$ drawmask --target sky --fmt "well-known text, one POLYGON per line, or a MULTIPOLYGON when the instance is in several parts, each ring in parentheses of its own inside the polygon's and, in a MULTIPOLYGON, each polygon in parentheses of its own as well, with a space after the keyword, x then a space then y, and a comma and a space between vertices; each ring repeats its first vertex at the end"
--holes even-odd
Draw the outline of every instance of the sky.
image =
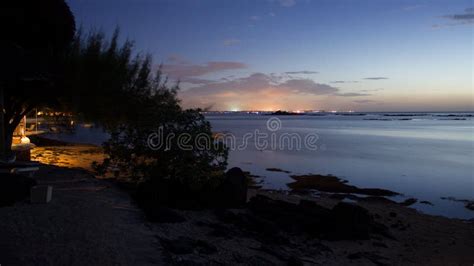
POLYGON ((179 80, 181 85, 179 96, 186 108, 198 107, 213 110, 286 110, 391 111, 474 111, 473 67, 474 5, 472 0, 409 0, 405 1, 383 0, 68 0, 78 26, 85 30, 98 29, 110 35, 116 27, 120 27, 121 37, 134 40, 137 51, 152 54, 155 65, 162 64, 164 73, 173 81, 179 80))

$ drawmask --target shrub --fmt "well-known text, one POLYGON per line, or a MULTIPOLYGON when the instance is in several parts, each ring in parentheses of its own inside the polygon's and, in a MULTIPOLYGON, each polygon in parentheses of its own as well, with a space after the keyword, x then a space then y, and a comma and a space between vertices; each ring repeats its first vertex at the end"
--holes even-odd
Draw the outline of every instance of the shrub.
POLYGON ((218 186, 222 180, 224 171, 227 165, 228 150, 223 143, 214 141, 210 124, 201 113, 199 109, 191 109, 185 110, 181 108, 177 97, 178 85, 169 88, 159 69, 154 75, 151 74, 149 61, 144 61, 134 83, 136 87, 128 88, 124 93, 128 101, 121 101, 123 111, 119 121, 108 122, 105 126, 111 137, 104 145, 104 149, 109 158, 96 168, 103 172, 112 168, 138 182, 147 182, 156 184, 161 182, 150 182, 155 179, 166 180, 180 184, 184 189, 197 190, 207 189, 218 186), (161 142, 161 146, 154 145, 157 140, 161 142), (208 145, 199 145, 204 143, 208 145))

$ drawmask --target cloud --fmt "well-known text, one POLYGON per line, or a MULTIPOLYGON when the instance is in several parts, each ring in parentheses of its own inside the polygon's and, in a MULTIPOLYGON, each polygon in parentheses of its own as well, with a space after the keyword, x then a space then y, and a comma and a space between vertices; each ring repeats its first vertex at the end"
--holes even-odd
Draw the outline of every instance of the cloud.
POLYGON ((308 79, 291 79, 277 86, 277 88, 290 91, 294 93, 298 93, 318 95, 328 94, 332 94, 338 91, 338 89, 329 85, 325 84, 316 83, 312 80, 308 79))
POLYGON ((282 7, 291 7, 295 5, 296 5, 297 1, 298 0, 266 0, 269 2, 276 3, 282 7))
POLYGON ((180 77, 180 82, 188 83, 192 84, 197 85, 209 84, 214 82, 213 80, 205 79, 190 77, 182 77, 181 79, 180 77))
POLYGON ((180 96, 186 106, 206 106, 210 104, 215 104, 216 108, 222 110, 229 109, 233 102, 239 101, 241 106, 262 106, 262 108, 269 105, 288 104, 288 98, 300 97, 308 101, 311 97, 337 95, 339 89, 326 84, 318 83, 310 79, 300 78, 296 79, 276 80, 270 75, 262 73, 255 73, 245 77, 232 79, 222 79, 212 83, 196 86, 180 92, 180 96))
POLYGON ((199 65, 187 63, 177 64, 163 64, 163 73, 167 75, 173 79, 184 79, 189 77, 193 77, 202 76, 208 74, 228 70, 244 69, 248 66, 240 62, 224 61, 213 61, 207 63, 203 65, 199 65))
POLYGON ((367 80, 385 80, 389 78, 387 77, 368 77, 363 79, 367 80))
POLYGON ((273 12, 270 12, 268 15, 272 17, 275 17, 277 15, 273 12))
POLYGON ((343 83, 357 83, 360 81, 350 81, 339 80, 335 81, 331 81, 330 83, 342 84, 343 83))
POLYGON ((296 5, 296 0, 278 0, 279 4, 283 7, 291 7, 295 5, 296 5))
POLYGON ((369 89, 359 90, 362 92, 372 92, 384 90, 383 88, 377 88, 375 89, 369 89))
POLYGON ((255 16, 251 16, 249 19, 253 21, 256 21, 260 20, 260 16, 259 16, 253 15, 255 16))
POLYGON ((355 100, 352 102, 356 103, 361 104, 373 103, 377 103, 377 101, 365 99, 363 100, 355 100))
POLYGON ((411 11, 425 7, 425 5, 409 5, 411 6, 407 6, 403 7, 403 10, 406 11, 411 11))
POLYGON ((463 13, 451 14, 442 16, 442 18, 447 19, 451 21, 451 23, 447 23, 437 24, 432 25, 433 28, 441 28, 460 25, 473 24, 474 22, 474 8, 470 7, 472 8, 466 8, 463 13))
POLYGON ((444 16, 442 17, 457 21, 462 21, 471 23, 474 22, 474 8, 466 8, 464 11, 464 13, 453 14, 444 16))
POLYGON ((183 101, 184 105, 190 107, 204 107, 212 105, 215 110, 220 110, 241 109, 249 110, 253 108, 261 110, 284 108, 292 108, 325 104, 317 101, 323 101, 329 97, 335 97, 330 101, 352 97, 369 96, 369 93, 346 92, 341 92, 340 89, 327 84, 315 82, 314 80, 305 78, 295 78, 287 76, 279 76, 275 74, 254 73, 248 76, 237 78, 228 77, 217 80, 213 82, 199 84, 186 90, 181 90, 179 96, 183 101))
POLYGON ((369 96, 372 94, 362 93, 337 93, 334 95, 344 97, 354 97, 365 96, 369 96))
POLYGON ((224 46, 233 46, 238 44, 241 43, 241 40, 235 39, 227 39, 223 41, 224 46))
POLYGON ((180 55, 176 54, 173 54, 168 56, 167 61, 174 64, 186 64, 190 63, 190 62, 180 55))
POLYGON ((312 80, 308 79, 292 79, 280 82, 277 82, 269 75, 261 73, 254 73, 247 77, 239 78, 231 80, 226 80, 214 83, 204 86, 193 87, 187 91, 190 94, 197 95, 202 94, 200 95, 227 93, 237 93, 237 94, 262 91, 269 91, 276 92, 280 94, 294 93, 297 94, 310 94, 319 95, 336 93, 338 89, 325 84, 316 83, 312 80))
POLYGON ((289 75, 293 74, 297 75, 295 74, 317 74, 320 72, 312 71, 308 71, 304 70, 306 71, 293 71, 285 72, 285 74, 289 74, 289 75))

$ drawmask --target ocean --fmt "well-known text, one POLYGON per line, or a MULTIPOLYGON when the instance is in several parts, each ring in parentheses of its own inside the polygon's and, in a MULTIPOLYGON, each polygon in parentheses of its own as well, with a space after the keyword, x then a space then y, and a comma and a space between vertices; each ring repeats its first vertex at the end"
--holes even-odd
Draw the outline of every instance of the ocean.
POLYGON ((331 174, 346 180, 352 185, 367 188, 382 188, 392 190, 404 195, 395 199, 400 201, 412 197, 422 201, 430 201, 433 205, 417 203, 411 207, 426 213, 456 218, 474 219, 474 212, 465 208, 463 203, 452 200, 474 200, 474 125, 473 114, 469 113, 351 113, 341 114, 283 116, 228 114, 212 114, 207 116, 214 130, 234 135, 237 142, 236 148, 230 151, 229 160, 229 167, 239 167, 261 177, 262 188, 286 190, 292 174, 331 174), (273 133, 278 141, 280 135, 300 136, 301 141, 308 135, 317 135, 316 147, 305 148, 304 141, 301 149, 297 149, 295 140, 292 148, 287 142, 276 141, 277 145, 271 146, 273 133), (244 141, 244 136, 256 131, 268 135, 269 145, 264 149, 262 144, 255 146, 256 138, 248 137, 245 140, 250 143, 242 150, 237 146, 244 141), (292 173, 266 171, 267 168, 279 168, 292 173), (272 122, 279 126, 275 128, 271 127, 272 122))
MULTIPOLYGON (((392 199, 399 201, 409 198, 415 198, 421 201, 430 201, 433 205, 418 203, 411 206, 425 213, 455 218, 470 219, 474 218, 474 212, 465 208, 464 203, 456 200, 474 200, 474 113, 353 113, 276 116, 238 113, 229 113, 223 114, 213 113, 206 115, 215 132, 221 132, 230 144, 229 167, 239 167, 261 177, 257 179, 265 189, 288 190, 287 184, 293 181, 290 175, 311 174, 333 175, 348 181, 350 185, 366 188, 380 188, 392 190, 403 194, 392 199), (269 171, 266 168, 278 168, 290 173, 269 171)), ((49 137, 75 142, 98 144, 107 139, 107 135, 98 128, 78 128, 74 134, 56 134, 49 137)))

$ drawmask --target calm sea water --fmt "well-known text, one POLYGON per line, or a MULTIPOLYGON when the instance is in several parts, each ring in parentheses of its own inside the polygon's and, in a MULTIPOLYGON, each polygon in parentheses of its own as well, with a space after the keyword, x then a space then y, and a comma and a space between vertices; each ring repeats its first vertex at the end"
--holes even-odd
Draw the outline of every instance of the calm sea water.
MULTIPOLYGON (((273 116, 237 114, 207 115, 207 119, 211 122, 214 131, 225 132, 235 136, 236 145, 243 144, 245 134, 254 135, 256 129, 260 133, 275 134, 276 138, 286 133, 295 133, 303 139, 309 134, 317 134, 316 150, 303 147, 299 150, 286 147, 255 147, 256 138, 247 138, 247 148, 230 150, 229 167, 239 167, 262 177, 263 187, 274 189, 287 189, 287 183, 292 182, 290 174, 331 174, 347 180, 351 184, 361 187, 386 188, 405 195, 394 199, 401 200, 410 197, 432 202, 434 206, 417 203, 413 207, 426 213, 451 217, 470 219, 474 218, 474 212, 464 208, 464 203, 440 199, 444 197, 452 197, 463 200, 474 200, 474 114, 443 114, 439 113, 425 114, 371 114, 363 115, 285 116, 279 116, 278 126, 275 131, 269 131, 267 121, 273 116), (280 168, 292 173, 270 172, 266 168, 280 168)), ((97 128, 88 129, 79 127, 75 133, 56 135, 52 137, 73 142, 98 144, 107 139, 107 135, 97 128)))
POLYGON ((266 168, 280 168, 296 174, 331 174, 347 180, 353 185, 364 187, 384 188, 403 193, 404 197, 397 200, 413 196, 421 201, 431 201, 435 206, 417 203, 413 207, 426 213, 469 219, 474 218, 474 212, 464 208, 462 203, 441 199, 441 197, 454 197, 458 199, 474 200, 474 121, 471 114, 436 114, 374 114, 358 115, 292 116, 278 116, 281 122, 279 130, 273 132, 268 129, 267 121, 272 116, 256 115, 208 115, 214 130, 232 133, 237 137, 237 143, 241 143, 245 134, 257 130, 264 133, 280 135, 286 133, 295 133, 302 137, 316 133, 319 137, 317 142, 318 150, 308 149, 274 149, 270 147, 263 149, 254 146, 255 139, 247 139, 250 143, 245 150, 236 149, 230 152, 229 166, 236 166, 263 177, 263 188, 287 189, 286 184, 292 181, 290 174, 266 171, 266 168))

